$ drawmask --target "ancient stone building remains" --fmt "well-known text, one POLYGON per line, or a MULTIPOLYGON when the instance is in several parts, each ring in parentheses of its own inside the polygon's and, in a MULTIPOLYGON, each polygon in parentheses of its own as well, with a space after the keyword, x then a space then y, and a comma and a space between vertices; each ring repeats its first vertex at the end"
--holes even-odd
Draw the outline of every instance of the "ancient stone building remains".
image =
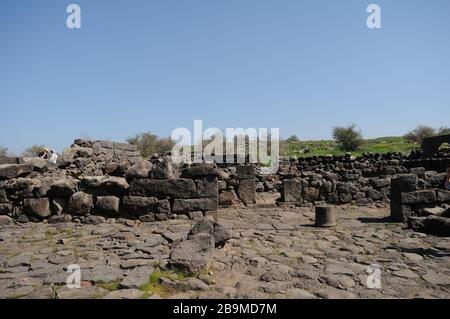
POLYGON ((192 217, 205 214, 210 211, 216 211, 218 206, 218 185, 217 172, 213 167, 205 165, 187 165, 180 167, 172 164, 168 158, 155 158, 148 160, 143 160, 133 145, 101 141, 93 142, 78 140, 72 146, 64 151, 57 168, 43 160, 36 158, 31 161, 23 159, 13 163, 0 165, 0 214, 8 215, 20 221, 49 219, 51 221, 68 220, 72 218, 82 221, 96 219, 91 216, 139 218, 143 221, 163 220, 182 214, 192 217))
POLYGON ((51 222, 72 219, 89 222, 108 217, 122 217, 151 221, 186 216, 194 218, 216 211, 220 207, 253 205, 257 202, 257 193, 271 193, 280 206, 287 205, 354 204, 358 205, 391 204, 393 220, 408 222, 411 217, 419 217, 434 207, 422 207, 423 204, 444 206, 447 202, 442 200, 448 193, 438 190, 441 186, 450 157, 448 153, 440 152, 429 155, 422 152, 414 152, 408 156, 399 153, 377 154, 366 154, 357 158, 350 155, 342 156, 327 156, 282 160, 278 173, 273 175, 261 175, 256 164, 173 164, 169 157, 142 158, 134 145, 105 141, 90 141, 79 139, 62 153, 56 166, 38 158, 0 158, 0 214, 8 215, 22 222, 47 219, 51 222), (430 203, 409 203, 407 192, 426 191, 430 203))
POLYGON ((445 174, 426 174, 421 178, 414 174, 407 174, 394 177, 391 186, 391 219, 395 221, 407 223, 412 229, 436 235, 445 236, 450 236, 450 191, 442 188, 442 184, 445 174))

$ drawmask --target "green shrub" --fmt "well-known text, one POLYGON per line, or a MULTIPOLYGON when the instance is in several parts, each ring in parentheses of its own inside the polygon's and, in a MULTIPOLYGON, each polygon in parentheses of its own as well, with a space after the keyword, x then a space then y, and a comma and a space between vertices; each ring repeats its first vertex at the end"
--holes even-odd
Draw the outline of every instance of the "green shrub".
POLYGON ((356 125, 353 124, 347 127, 335 127, 333 130, 333 137, 342 149, 346 151, 356 151, 363 143, 362 135, 360 131, 356 129, 356 125))
POLYGON ((147 157, 151 156, 156 153, 161 154, 171 151, 175 143, 169 138, 161 138, 149 132, 145 133, 138 134, 131 138, 127 139, 127 142, 131 144, 136 145, 138 149, 143 157, 147 157))

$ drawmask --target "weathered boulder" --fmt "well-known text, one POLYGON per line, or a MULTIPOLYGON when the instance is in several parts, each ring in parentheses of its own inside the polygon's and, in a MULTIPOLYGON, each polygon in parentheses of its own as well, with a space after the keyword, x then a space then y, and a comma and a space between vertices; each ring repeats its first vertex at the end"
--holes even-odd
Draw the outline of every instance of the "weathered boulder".
POLYGON ((90 213, 94 207, 94 203, 92 195, 87 194, 83 192, 78 192, 74 194, 70 198, 69 202, 69 206, 68 210, 71 214, 78 215, 85 215, 90 213))
MULTIPOLYGON (((154 197, 129 196, 124 196, 122 202, 122 209, 125 213, 137 216, 147 215, 149 213, 153 213, 157 212, 158 199, 154 197)), ((170 210, 170 203, 169 205, 169 212, 170 210)))
POLYGON ((281 196, 283 202, 296 202, 301 200, 302 198, 302 184, 300 181, 293 179, 288 179, 283 181, 283 185, 282 189, 281 196))
POLYGON ((209 234, 213 237, 215 246, 223 246, 231 237, 230 233, 224 226, 217 223, 211 221, 205 218, 196 221, 191 228, 190 235, 194 235, 200 233, 205 233, 209 234))
POLYGON ((423 232, 425 231, 425 223, 426 217, 423 217, 409 216, 407 220, 408 227, 414 230, 414 231, 423 232))
POLYGON ((200 232, 200 233, 193 234, 188 236, 188 239, 197 243, 200 247, 202 251, 208 250, 210 249, 214 249, 215 245, 213 236, 211 234, 207 233, 200 232))
POLYGON ((443 217, 437 216, 428 216, 425 221, 425 229, 428 234, 432 234, 434 235, 446 237, 450 237, 450 218, 443 217))
POLYGON ((238 195, 242 202, 246 205, 248 205, 256 203, 256 187, 255 180, 253 179, 244 179, 246 180, 241 180, 239 183, 238 191, 238 195))
POLYGON ((0 165, 0 180, 3 179, 10 179, 25 176, 31 173, 34 169, 33 165, 27 164, 3 164, 5 165, 0 165))
POLYGON ((19 177, 19 178, 8 181, 10 182, 6 189, 9 194, 12 198, 20 200, 26 198, 35 197, 35 194, 42 185, 41 181, 36 179, 19 177))
POLYGON ((378 200, 382 198, 382 193, 372 188, 368 187, 365 192, 367 197, 373 200, 378 200))
POLYGON ((111 176, 95 176, 91 177, 84 177, 82 180, 82 186, 85 191, 89 193, 94 194, 98 196, 110 196, 108 195, 120 196, 124 194, 129 188, 129 184, 124 178, 111 176))
POLYGON ((62 179, 55 181, 50 187, 50 196, 57 198, 68 198, 77 192, 78 188, 79 180, 71 179, 62 179))
POLYGON ((148 283, 150 277, 154 270, 155 269, 151 266, 142 266, 144 267, 139 267, 135 268, 127 274, 125 278, 120 282, 120 287, 123 289, 138 289, 142 286, 148 283))
POLYGON ((232 206, 241 204, 241 203, 234 190, 227 190, 222 192, 221 192, 219 196, 219 205, 228 206, 232 206))
MULTIPOLYGON (((175 267, 183 269, 188 272, 193 274, 201 272, 209 268, 213 260, 214 255, 213 240, 209 241, 210 245, 203 244, 209 242, 204 238, 200 238, 199 236, 193 240, 186 240, 181 242, 175 246, 170 255, 170 264, 175 267)), ((211 235, 207 234, 205 235, 210 237, 211 239, 211 235)))
POLYGON ((166 158, 161 158, 153 160, 150 162, 153 164, 152 168, 149 173, 149 177, 152 179, 178 179, 179 177, 179 171, 178 166, 172 163, 166 158))
POLYGON ((165 199, 161 200, 159 200, 157 204, 157 213, 162 214, 166 214, 170 213, 171 209, 171 208, 169 200, 165 199))
POLYGON ((137 179, 148 178, 149 176, 149 172, 152 170, 153 164, 148 161, 139 161, 133 165, 127 170, 126 175, 128 179, 137 179))
POLYGON ((391 191, 395 192, 396 193, 411 192, 417 190, 417 187, 418 179, 417 175, 409 174, 403 174, 397 176, 391 180, 391 191))
POLYGON ((95 208, 95 212, 99 214, 103 214, 111 216, 115 216, 119 215, 120 198, 113 196, 100 196, 96 198, 95 208))
POLYGON ((309 202, 312 202, 317 200, 319 196, 319 189, 318 189, 311 187, 306 187, 304 190, 304 199, 309 202))
POLYGON ((24 164, 32 165, 33 166, 33 170, 39 172, 44 172, 48 171, 49 167, 51 164, 45 159, 37 157, 25 157, 27 158, 23 158, 24 164))
POLYGON ((218 206, 217 198, 212 199, 210 198, 203 198, 199 199, 175 199, 173 206, 173 213, 185 213, 195 211, 213 211, 217 210, 218 206))
POLYGON ((427 172, 425 173, 425 177, 424 179, 427 184, 429 188, 439 188, 441 187, 443 182, 445 179, 446 175, 445 173, 427 172))
POLYGON ((91 215, 87 217, 83 220, 83 223, 93 225, 98 225, 102 224, 106 222, 106 219, 102 216, 91 215))
POLYGON ((406 192, 401 194, 401 200, 402 204, 420 204, 433 203, 437 201, 436 191, 432 190, 420 190, 418 191, 410 192, 406 192))
POLYGON ((336 189, 338 193, 345 193, 349 194, 351 191, 350 186, 352 185, 349 183, 341 182, 337 182, 339 183, 336 183, 336 189))
POLYGON ((129 191, 130 195, 136 196, 140 196, 155 197, 162 199, 166 199, 167 197, 174 198, 183 198, 181 199, 197 197, 196 186, 193 180, 189 179, 158 180, 142 179, 138 179, 131 182, 129 191))
POLYGON ((213 166, 204 164, 200 164, 202 165, 195 165, 191 166, 188 168, 182 169, 181 173, 181 177, 184 178, 197 179, 207 177, 211 177, 214 179, 218 174, 217 170, 213 166))
POLYGON ((4 203, 0 204, 0 215, 9 215, 13 213, 14 209, 12 204, 8 203, 4 203))
POLYGON ((450 202, 450 192, 449 190, 439 189, 437 191, 437 200, 440 202, 450 202))
POLYGON ((204 198, 208 198, 217 197, 218 195, 218 183, 217 178, 209 176, 210 177, 204 177, 200 179, 196 180, 197 193, 197 197, 204 198))
POLYGON ((413 192, 417 190, 418 186, 418 179, 417 175, 411 174, 403 174, 399 175, 391 179, 390 197, 390 204, 391 218, 393 221, 406 223, 410 214, 410 210, 408 205, 402 205, 402 193, 409 192, 413 192))
POLYGON ((391 182, 390 178, 371 178, 369 181, 373 188, 380 189, 385 187, 389 187, 391 182))
POLYGON ((421 216, 439 215, 440 215, 446 211, 446 208, 441 207, 437 206, 433 206, 435 207, 426 207, 421 210, 421 216))
POLYGON ((346 204, 351 202, 353 198, 351 194, 347 193, 340 193, 339 195, 339 199, 341 203, 346 204))
POLYGON ((251 179, 255 179, 255 166, 253 165, 238 165, 236 168, 236 170, 237 178, 241 180, 251 179))
POLYGON ((40 218, 46 218, 50 216, 51 216, 50 203, 48 198, 29 198, 25 199, 23 204, 25 213, 40 218))

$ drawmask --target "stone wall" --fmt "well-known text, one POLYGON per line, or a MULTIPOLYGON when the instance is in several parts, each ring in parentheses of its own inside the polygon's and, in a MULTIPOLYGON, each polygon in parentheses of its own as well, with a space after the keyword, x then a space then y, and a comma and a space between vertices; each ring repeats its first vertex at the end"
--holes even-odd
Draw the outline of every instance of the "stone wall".
POLYGON ((170 158, 161 157, 148 160, 134 157, 137 153, 135 148, 127 144, 109 142, 77 140, 71 147, 64 152, 63 158, 58 166, 54 166, 44 160, 36 158, 26 160, 23 164, 0 164, 0 214, 12 217, 20 222, 49 220, 49 222, 73 220, 83 222, 93 222, 102 218, 128 218, 146 221, 162 220, 184 216, 193 218, 202 216, 208 212, 216 212, 218 205, 218 171, 213 165, 197 164, 179 166, 171 163, 170 158))
POLYGON ((222 165, 221 168, 219 178, 219 205, 226 207, 238 205, 243 205, 247 206, 256 203, 256 185, 257 181, 256 176, 256 167, 252 164, 241 164, 237 165, 234 164, 230 165, 222 165))
POLYGON ((123 143, 107 141, 93 141, 82 139, 76 139, 72 145, 64 150, 58 161, 58 166, 61 168, 70 168, 81 171, 83 174, 100 175, 104 173, 111 174, 117 173, 121 174, 124 169, 120 166, 126 166, 137 163, 141 160, 141 155, 136 146, 134 145, 123 143))
POLYGON ((440 174, 436 172, 445 172, 450 160, 449 154, 441 154, 434 158, 427 158, 420 154, 414 153, 408 156, 398 153, 388 153, 386 154, 368 154, 358 157, 354 157, 350 155, 342 156, 327 156, 303 158, 286 162, 281 165, 279 172, 281 187, 279 188, 281 195, 281 202, 301 204, 323 201, 333 204, 342 204, 353 203, 359 205, 365 205, 380 202, 388 203, 391 197, 396 195, 391 192, 391 179, 400 174, 405 174, 409 173, 415 175, 421 187, 436 187, 436 181, 444 177, 445 173, 440 174))
POLYGON ((442 188, 445 174, 427 174, 424 179, 419 179, 415 174, 405 174, 393 178, 391 186, 391 219, 394 221, 407 223, 411 229, 437 235, 446 236, 450 236, 450 191, 446 190, 442 188))
MULTIPOLYGON (((395 175, 410 171, 401 165, 403 156, 400 154, 368 155, 356 158, 349 155, 336 157, 330 156, 303 158, 281 165, 279 173, 281 177, 281 202, 301 204, 323 201, 333 204, 342 204, 353 203, 359 205, 367 205, 379 201, 388 202, 390 193, 390 178, 395 175)), ((423 173, 425 169, 414 169, 423 173)))

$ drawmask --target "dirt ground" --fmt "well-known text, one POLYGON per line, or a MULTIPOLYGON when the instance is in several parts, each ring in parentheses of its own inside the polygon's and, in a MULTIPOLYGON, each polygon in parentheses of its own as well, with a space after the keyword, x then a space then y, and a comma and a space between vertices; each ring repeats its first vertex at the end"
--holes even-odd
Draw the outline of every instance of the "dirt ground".
POLYGON ((126 220, 112 220, 96 225, 30 223, 0 227, 0 298, 250 298, 450 298, 450 238, 441 238, 413 232, 402 225, 388 222, 389 208, 363 208, 344 206, 337 208, 338 227, 326 229, 314 227, 314 208, 283 208, 256 206, 251 208, 219 210, 219 222, 230 230, 232 238, 223 248, 215 250, 214 260, 209 271, 192 277, 166 270, 171 248, 186 236, 192 224, 190 220, 180 219, 154 223, 143 223, 126 220), (81 272, 81 289, 70 289, 65 285, 68 276, 67 267, 74 264, 79 265, 81 272), (371 279, 376 278, 378 266, 381 288, 371 279))

